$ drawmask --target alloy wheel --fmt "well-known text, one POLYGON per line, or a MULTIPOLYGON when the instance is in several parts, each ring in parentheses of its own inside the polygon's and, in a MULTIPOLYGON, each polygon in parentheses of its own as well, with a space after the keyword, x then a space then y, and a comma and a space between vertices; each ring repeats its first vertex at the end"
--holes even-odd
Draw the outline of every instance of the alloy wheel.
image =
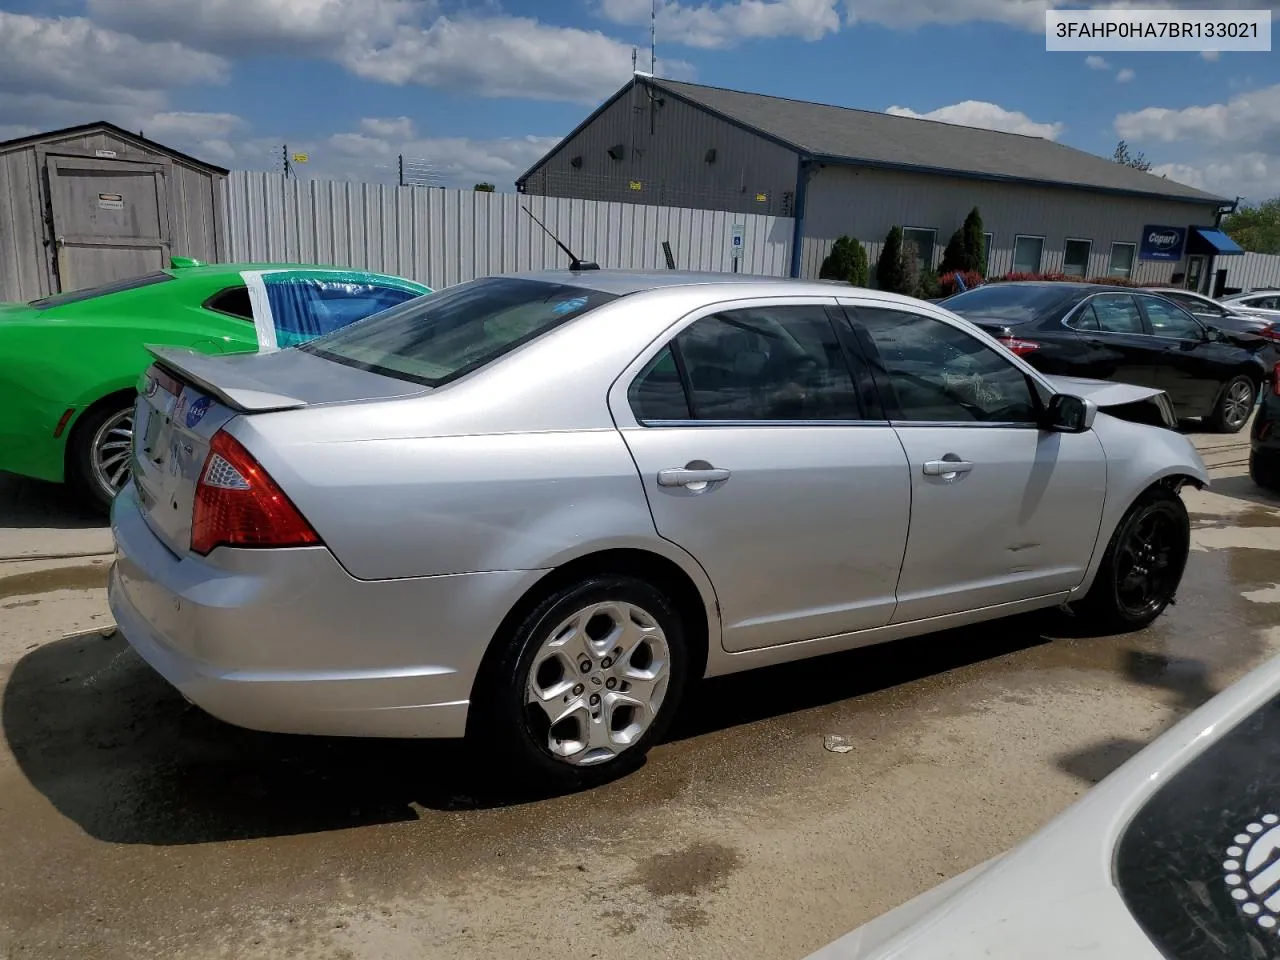
POLYGON ((1175 516, 1160 504, 1153 504, 1136 517, 1117 552, 1115 570, 1117 597, 1121 606, 1130 617, 1138 619, 1151 614, 1168 603, 1177 587, 1181 574, 1180 559, 1185 553, 1186 531, 1181 528, 1175 516))
POLYGON ((94 479, 109 499, 114 497, 129 479, 134 417, 132 407, 109 416, 99 427, 92 438, 90 449, 91 465, 94 479))
POLYGON ((1254 389, 1248 381, 1241 380, 1231 383, 1228 387, 1223 400, 1223 421, 1229 428, 1237 428, 1247 420, 1253 408, 1256 397, 1254 389))
POLYGON ((546 751, 559 760, 575 766, 596 765, 613 759, 640 740, 652 725, 665 699, 670 673, 670 655, 666 636, 654 616, 637 606, 626 602, 603 602, 584 607, 562 621, 540 645, 530 665, 525 688, 526 715, 531 729, 546 751))

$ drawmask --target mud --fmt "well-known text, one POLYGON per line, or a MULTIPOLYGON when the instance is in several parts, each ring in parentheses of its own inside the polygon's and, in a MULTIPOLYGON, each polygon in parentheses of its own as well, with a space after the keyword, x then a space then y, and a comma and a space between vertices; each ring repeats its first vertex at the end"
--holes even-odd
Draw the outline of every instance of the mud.
POLYGON ((84 630, 105 609, 104 564, 0 573, 0 721, 0 957, 146 960, 150 958, 445 958, 742 957, 797 960, 846 930, 1025 838, 1176 720, 1280 648, 1280 515, 1255 489, 1227 477, 1209 493, 1184 492, 1194 517, 1194 548, 1176 605, 1147 631, 1123 637, 1087 637, 1057 616, 1027 617, 710 681, 696 689, 666 742, 631 776, 591 792, 551 797, 523 791, 456 745, 273 736, 230 728, 186 704, 108 629, 84 630), (854 751, 838 755, 822 748, 830 733, 848 737, 854 751))

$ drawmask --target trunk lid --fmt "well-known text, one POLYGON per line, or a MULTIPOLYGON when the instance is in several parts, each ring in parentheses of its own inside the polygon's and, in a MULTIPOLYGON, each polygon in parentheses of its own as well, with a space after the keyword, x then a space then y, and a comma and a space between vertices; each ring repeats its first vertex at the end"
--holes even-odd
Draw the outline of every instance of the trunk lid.
POLYGON ((215 357, 180 348, 148 347, 157 360, 144 375, 136 402, 132 475, 144 516, 155 534, 178 556, 189 550, 195 490, 205 464, 213 435, 235 417, 326 404, 397 398, 426 392, 426 388, 340 365, 296 350, 215 357))

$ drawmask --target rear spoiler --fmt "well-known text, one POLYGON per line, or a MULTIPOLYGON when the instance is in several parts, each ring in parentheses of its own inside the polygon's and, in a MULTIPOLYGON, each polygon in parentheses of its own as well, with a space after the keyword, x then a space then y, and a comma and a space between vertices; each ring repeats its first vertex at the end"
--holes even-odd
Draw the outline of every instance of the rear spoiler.
POLYGON ((270 389, 270 385, 250 375, 237 364, 234 356, 222 357, 211 356, 190 349, 165 346, 147 345, 147 349, 161 365, 199 389, 212 395, 224 404, 238 411, 252 413, 293 409, 308 406, 306 400, 281 394, 270 389))

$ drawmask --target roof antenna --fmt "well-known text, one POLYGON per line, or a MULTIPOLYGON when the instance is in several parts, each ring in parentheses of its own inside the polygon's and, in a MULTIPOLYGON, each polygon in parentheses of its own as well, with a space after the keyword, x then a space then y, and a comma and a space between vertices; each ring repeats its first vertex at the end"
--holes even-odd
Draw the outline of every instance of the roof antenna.
POLYGON ((549 238, 550 237, 556 244, 570 259, 569 269, 573 271, 600 270, 599 264, 589 261, 582 261, 543 224, 532 212, 531 208, 523 207, 525 211, 549 238))

